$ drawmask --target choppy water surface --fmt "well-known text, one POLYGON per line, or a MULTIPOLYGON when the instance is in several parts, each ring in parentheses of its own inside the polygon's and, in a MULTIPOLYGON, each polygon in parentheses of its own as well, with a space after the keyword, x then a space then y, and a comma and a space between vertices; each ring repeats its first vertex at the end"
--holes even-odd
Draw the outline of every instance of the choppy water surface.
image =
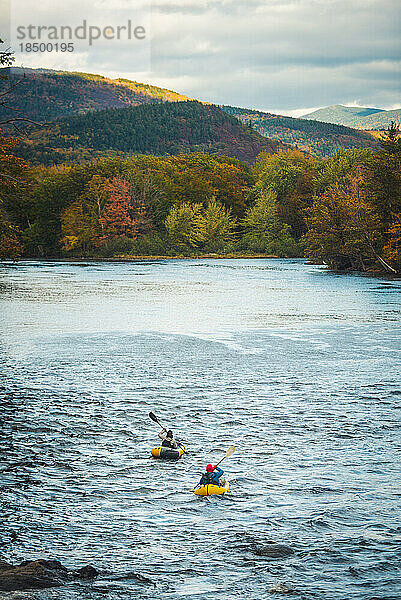
POLYGON ((53 590, 5 593, 4 598, 39 599, 234 599, 265 600, 279 597, 279 583, 293 589, 293 596, 304 599, 399 599, 401 533, 400 438, 400 282, 349 275, 337 275, 298 260, 256 260, 174 261, 117 264, 20 263, 0 266, 1 406, 3 417, 2 515, 1 549, 5 560, 57 558, 70 568, 89 563, 108 573, 91 584, 75 583, 53 590), (229 496, 203 501, 190 492, 208 461, 217 462, 231 443, 237 446, 236 454, 224 464, 233 488, 229 496), (146 416, 151 409, 186 442, 190 453, 178 463, 160 463, 149 457, 158 429, 146 416), (291 556, 273 559, 256 553, 267 540, 286 544, 295 551, 291 556), (133 578, 136 572, 155 581, 156 588, 133 578))

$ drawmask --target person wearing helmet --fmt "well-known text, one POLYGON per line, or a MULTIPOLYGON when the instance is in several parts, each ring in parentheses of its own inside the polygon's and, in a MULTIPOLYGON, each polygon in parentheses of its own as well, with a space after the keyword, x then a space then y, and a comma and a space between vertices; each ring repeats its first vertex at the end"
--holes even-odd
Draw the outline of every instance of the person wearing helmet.
POLYGON ((163 429, 158 435, 158 436, 162 441, 162 446, 174 449, 178 449, 178 445, 175 439, 174 440, 173 432, 170 430, 163 429))
POLYGON ((226 482, 220 479, 223 475, 224 471, 216 465, 216 466, 209 464, 206 467, 206 472, 202 476, 198 486, 201 486, 210 484, 214 485, 221 486, 226 482))

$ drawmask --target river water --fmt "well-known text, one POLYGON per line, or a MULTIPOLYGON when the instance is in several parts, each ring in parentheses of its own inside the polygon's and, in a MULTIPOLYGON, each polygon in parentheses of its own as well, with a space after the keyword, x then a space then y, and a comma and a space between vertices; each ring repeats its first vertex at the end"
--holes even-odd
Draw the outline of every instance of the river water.
POLYGON ((38 591, 3 593, 6 599, 214 599, 272 600, 287 590, 292 597, 308 600, 328 599, 390 600, 401 597, 400 374, 400 282, 354 275, 338 275, 299 260, 181 260, 111 263, 22 262, 0 266, 0 289, 2 452, 1 557, 12 562, 38 558, 54 558, 71 568, 90 563, 104 573, 96 581, 38 591), (230 495, 204 500, 190 493, 208 462, 216 463, 232 443, 237 452, 222 465, 232 488, 230 495), (147 416, 151 409, 186 443, 189 453, 177 463, 158 462, 149 456, 159 430, 147 416), (276 558, 260 555, 268 541, 287 545, 294 553, 276 558), (155 585, 137 579, 135 573, 152 580, 155 585))

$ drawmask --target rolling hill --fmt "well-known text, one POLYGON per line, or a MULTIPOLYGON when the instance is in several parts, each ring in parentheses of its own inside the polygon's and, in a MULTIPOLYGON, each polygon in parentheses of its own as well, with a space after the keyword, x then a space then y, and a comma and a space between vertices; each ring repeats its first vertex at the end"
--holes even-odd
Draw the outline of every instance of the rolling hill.
MULTIPOLYGON (((7 104, 20 111, 34 121, 41 122, 51 121, 61 117, 110 108, 140 105, 146 103, 170 102, 187 100, 187 97, 167 89, 123 79, 112 80, 99 75, 80 73, 39 69, 6 68, 0 70, 0 93, 15 86, 7 96, 7 104)), ((12 114, 10 110, 0 106, 0 120, 4 120, 12 114)))
POLYGON ((17 148, 18 155, 28 159, 35 164, 55 164, 67 161, 82 161, 93 157, 113 154, 148 154, 157 155, 199 152, 229 156, 250 163, 254 162, 258 154, 263 151, 273 153, 286 146, 278 141, 267 139, 226 113, 216 106, 203 104, 196 101, 180 101, 106 109, 72 117, 66 117, 46 126, 31 126, 27 131, 27 137, 17 148))
POLYGON ((243 122, 249 124, 262 135, 295 146, 304 151, 320 156, 326 156, 341 148, 373 148, 377 145, 377 141, 370 134, 343 126, 315 121, 282 116, 259 111, 229 106, 222 106, 223 110, 236 117, 243 122))
MULTIPOLYGON (((89 158, 97 153, 114 152, 177 152, 177 148, 186 151, 209 147, 211 152, 221 153, 224 147, 229 154, 252 163, 257 148, 273 150, 280 143, 289 144, 318 156, 326 156, 341 148, 354 148, 375 147, 378 141, 367 133, 317 120, 297 119, 244 108, 228 106, 218 107, 247 126, 234 132, 234 125, 222 127, 212 120, 213 125, 221 129, 212 133, 210 127, 203 130, 208 134, 200 140, 196 136, 196 122, 191 122, 195 133, 190 133, 187 125, 184 137, 180 139, 178 122, 163 125, 158 118, 176 119, 173 109, 154 113, 151 106, 181 103, 191 99, 176 92, 163 88, 124 79, 111 79, 98 75, 42 69, 28 69, 10 68, 1 70, 3 75, 8 75, 8 80, 0 79, 0 93, 12 87, 7 97, 7 104, 35 122, 58 123, 57 127, 48 127, 44 133, 30 128, 26 142, 22 144, 20 149, 28 159, 32 160, 29 149, 33 152, 33 161, 46 163, 89 158), (114 122, 117 118, 113 112, 91 119, 88 115, 114 109, 120 110, 121 123, 114 122), (108 132, 108 139, 100 143, 99 126, 108 132), (154 140, 156 127, 160 138, 157 145, 154 140), (141 112, 123 112, 134 108, 141 108, 141 112), (258 138, 258 133, 268 139, 265 143, 258 138), (112 129, 107 126, 108 118, 114 123, 112 129), (161 139, 168 129, 169 133, 164 143, 161 139), (147 124, 145 128, 138 127, 140 121, 147 124), (75 126, 78 132, 75 138, 72 133, 75 126), (57 139, 56 131, 62 135, 62 139, 57 139), (127 129, 124 134, 122 122, 127 129), (132 115, 132 122, 126 116, 132 115)), ((0 120, 6 120, 16 112, 0 105, 0 120)), ((198 113, 199 119, 208 118, 208 111, 198 113)), ((14 136, 15 131, 6 125, 6 131, 14 136)), ((203 107, 214 106, 203 102, 203 107)), ((372 114, 361 118, 376 117, 372 114)))
POLYGON ((315 120, 328 123, 343 125, 354 128, 367 130, 374 129, 386 129, 392 121, 401 126, 401 109, 389 110, 385 110, 376 108, 358 107, 350 107, 339 105, 333 105, 302 116, 302 119, 315 120))

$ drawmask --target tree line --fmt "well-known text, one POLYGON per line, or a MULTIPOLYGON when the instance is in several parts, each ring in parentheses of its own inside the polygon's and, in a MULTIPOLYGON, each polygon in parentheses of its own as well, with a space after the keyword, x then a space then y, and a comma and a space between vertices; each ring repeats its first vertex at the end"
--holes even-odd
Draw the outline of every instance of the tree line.
POLYGON ((78 164, 65 164, 47 167, 30 165, 13 154, 13 140, 0 138, 0 257, 5 258, 32 257, 72 257, 148 255, 197 255, 208 253, 246 255, 259 253, 284 257, 304 256, 317 263, 325 263, 333 269, 401 273, 401 142, 393 127, 382 138, 378 149, 341 150, 327 158, 318 158, 293 150, 283 150, 275 154, 261 153, 253 167, 233 158, 202 153, 156 156, 109 157, 78 164))

